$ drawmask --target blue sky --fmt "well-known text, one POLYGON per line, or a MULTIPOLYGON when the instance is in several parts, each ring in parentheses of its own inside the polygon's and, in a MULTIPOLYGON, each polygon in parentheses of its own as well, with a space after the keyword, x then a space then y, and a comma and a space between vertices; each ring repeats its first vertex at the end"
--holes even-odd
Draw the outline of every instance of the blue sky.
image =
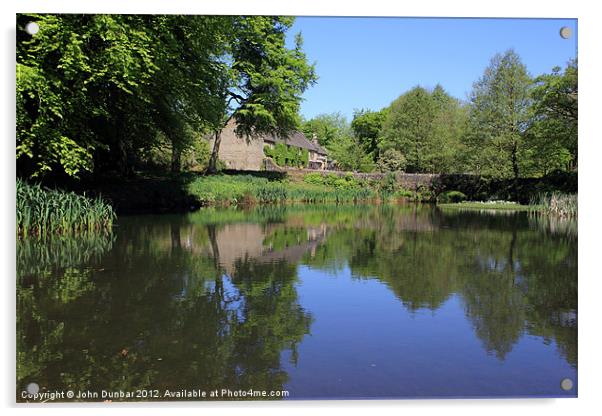
POLYGON ((548 72, 555 66, 563 67, 568 60, 577 56, 577 19, 479 19, 298 17, 290 33, 290 40, 295 33, 301 32, 304 39, 304 48, 310 62, 315 62, 319 79, 317 84, 305 92, 300 112, 304 117, 310 118, 321 113, 341 112, 350 121, 355 108, 365 108, 376 110, 388 105, 402 93, 416 85, 433 87, 439 82, 451 95, 466 100, 474 82, 479 78, 494 54, 512 48, 519 54, 532 76, 548 72), (573 36, 567 40, 560 38, 559 31, 564 25, 572 28, 573 36))

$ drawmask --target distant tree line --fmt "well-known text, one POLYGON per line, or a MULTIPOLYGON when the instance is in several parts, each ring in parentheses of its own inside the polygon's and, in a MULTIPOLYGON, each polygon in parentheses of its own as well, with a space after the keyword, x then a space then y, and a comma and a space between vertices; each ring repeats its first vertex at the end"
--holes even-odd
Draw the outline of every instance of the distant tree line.
POLYGON ((424 173, 470 173, 500 178, 535 177, 543 176, 555 171, 575 171, 577 167, 577 120, 578 106, 577 61, 570 61, 564 69, 554 68, 551 73, 532 78, 516 53, 511 50, 493 57, 481 78, 475 82, 468 102, 463 102, 449 95, 440 84, 429 90, 419 85, 401 95, 387 107, 377 111, 357 110, 349 124, 340 113, 320 115, 303 123, 303 131, 309 135, 315 134, 322 145, 328 148, 341 169, 363 171, 402 171, 424 173))
MULTIPOLYGON (((50 174, 77 177, 88 172, 129 174, 152 154, 170 155, 170 170, 179 171, 186 152, 193 151, 201 136, 212 134, 217 138, 208 158, 209 170, 216 170, 221 129, 234 116, 238 125, 237 133, 242 136, 266 133, 286 134, 299 126, 298 110, 302 92, 316 80, 314 69, 306 60, 300 35, 291 49, 285 45, 286 34, 294 22, 294 18, 271 16, 227 16, 22 14, 17 16, 17 133, 16 154, 18 176, 42 178, 50 174), (32 36, 24 28, 29 21, 39 24, 39 32, 32 36)), ((208 149, 197 149, 197 154, 206 154, 208 149)))

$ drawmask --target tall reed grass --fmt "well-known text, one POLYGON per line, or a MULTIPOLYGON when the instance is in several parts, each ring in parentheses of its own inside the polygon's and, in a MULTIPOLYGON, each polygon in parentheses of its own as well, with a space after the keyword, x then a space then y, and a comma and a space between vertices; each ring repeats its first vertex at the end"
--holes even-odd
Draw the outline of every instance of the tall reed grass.
POLYGON ((69 235, 110 230, 116 216, 111 206, 100 198, 90 198, 72 193, 43 188, 39 185, 30 184, 18 179, 16 183, 16 219, 17 235, 21 237, 33 236, 42 237, 56 234, 69 235))
POLYGON ((578 199, 577 194, 565 194, 557 192, 553 192, 551 193, 541 193, 530 200, 530 205, 538 206, 542 212, 561 217, 578 217, 578 199))

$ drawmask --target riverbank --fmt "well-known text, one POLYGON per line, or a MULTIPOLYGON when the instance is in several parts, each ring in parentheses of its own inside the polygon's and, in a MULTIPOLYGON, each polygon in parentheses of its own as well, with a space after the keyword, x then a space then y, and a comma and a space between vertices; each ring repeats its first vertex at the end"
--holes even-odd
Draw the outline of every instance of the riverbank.
MULTIPOLYGON (((533 189, 526 193, 520 186, 521 199, 513 199, 509 195, 518 192, 500 191, 498 187, 478 188, 466 186, 467 178, 459 175, 454 182, 447 176, 444 184, 439 180, 427 185, 414 183, 414 187, 409 185, 408 179, 411 175, 390 174, 371 176, 340 172, 246 172, 226 171, 215 175, 206 175, 190 172, 176 174, 156 173, 140 173, 132 177, 118 177, 114 175, 105 177, 83 178, 78 181, 47 184, 49 188, 56 188, 104 200, 119 214, 172 213, 192 211, 204 206, 244 206, 260 204, 304 203, 417 202, 438 203, 439 207, 454 209, 508 209, 528 211, 539 210, 533 205, 545 205, 534 198, 554 194, 548 191, 556 189, 548 178, 542 178, 540 182, 525 178, 533 189), (486 201, 493 198, 510 202, 465 202, 470 201, 486 201)), ((485 180, 473 179, 474 184, 482 184, 485 180)))
POLYGON ((475 201, 465 201, 454 203, 438 203, 437 206, 442 209, 458 210, 496 210, 525 211, 537 213, 541 213, 556 217, 565 218, 574 217, 578 217, 578 199, 577 194, 564 194, 556 192, 550 193, 543 193, 533 197, 530 204, 521 204, 510 201, 487 201, 483 202, 475 201))
POLYGON ((542 211, 544 207, 537 205, 525 205, 508 201, 490 201, 486 202, 472 201, 466 201, 468 202, 448 203, 437 204, 438 207, 443 209, 478 210, 503 210, 524 211, 535 212, 542 211))

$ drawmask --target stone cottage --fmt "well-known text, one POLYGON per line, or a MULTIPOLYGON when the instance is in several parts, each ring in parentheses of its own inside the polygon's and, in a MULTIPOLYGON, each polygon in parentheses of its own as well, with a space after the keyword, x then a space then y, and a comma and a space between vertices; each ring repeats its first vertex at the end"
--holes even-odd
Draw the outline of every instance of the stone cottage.
MULTIPOLYGON (((238 137, 235 132, 236 124, 232 119, 221 132, 221 142, 218 157, 225 165, 227 169, 240 170, 257 171, 262 170, 266 158, 264 152, 264 146, 274 147, 277 143, 283 143, 290 147, 295 147, 308 150, 309 159, 309 168, 322 170, 327 168, 328 163, 327 152, 324 148, 319 145, 315 137, 310 141, 303 133, 296 131, 286 138, 277 137, 273 135, 266 135, 258 137, 238 137)), ((214 138, 209 136, 209 142, 210 148, 213 148, 214 138)))

